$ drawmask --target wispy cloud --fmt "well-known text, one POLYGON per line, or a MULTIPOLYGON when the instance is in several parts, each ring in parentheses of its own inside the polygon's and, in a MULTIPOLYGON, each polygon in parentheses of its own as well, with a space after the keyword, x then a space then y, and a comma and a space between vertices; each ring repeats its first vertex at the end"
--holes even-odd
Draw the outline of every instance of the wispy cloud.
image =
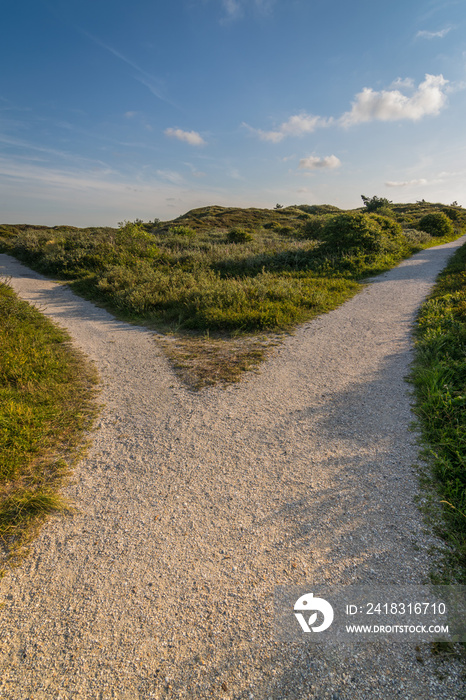
POLYGON ((158 176, 164 180, 176 185, 181 185, 185 183, 183 176, 179 173, 175 171, 167 170, 157 170, 156 172, 158 176))
POLYGON ((310 156, 306 158, 301 159, 299 163, 299 169, 309 170, 324 169, 333 169, 337 168, 341 166, 341 161, 334 155, 324 157, 310 156))
POLYGON ((194 165, 188 162, 184 162, 184 165, 189 168, 193 176, 197 178, 206 176, 206 173, 198 170, 194 165))
POLYGON ((187 143, 194 146, 201 146, 206 145, 205 140, 201 137, 199 133, 195 131, 185 131, 181 129, 177 128, 167 128, 164 132, 165 135, 187 143))
POLYGON ((174 106, 172 102, 164 95, 162 90, 161 81, 145 71, 133 61, 128 58, 120 52, 85 30, 80 29, 79 31, 85 36, 99 46, 132 68, 135 72, 134 79, 136 80, 148 88, 152 94, 162 101, 163 101, 174 106))
POLYGON ((256 134, 262 140, 274 143, 278 143, 288 136, 299 136, 314 132, 317 128, 326 126, 330 124, 332 120, 328 119, 324 119, 318 116, 301 113, 302 114, 292 116, 285 122, 280 125, 277 130, 266 131, 254 128, 243 122, 243 126, 247 128, 250 132, 256 134))
POLYGON ((80 165, 90 165, 94 167, 101 167, 108 169, 109 165, 97 159, 92 159, 73 153, 44 146, 34 144, 24 140, 0 134, 0 142, 6 146, 10 146, 16 149, 23 149, 26 159, 34 159, 29 155, 33 152, 44 154, 44 160, 49 160, 59 158, 65 161, 69 161, 73 164, 80 165))
POLYGON ((411 96, 406 96, 399 89, 391 90, 374 91, 370 88, 365 88, 357 95, 350 112, 345 113, 339 121, 344 126, 350 126, 355 124, 377 120, 383 121, 408 120, 416 121, 427 115, 437 115, 446 103, 445 86, 448 82, 441 74, 437 76, 426 74, 425 79, 411 96))
POLYGON ((424 30, 418 31, 415 38, 423 38, 430 39, 439 38, 443 38, 451 31, 452 27, 447 27, 443 29, 435 32, 424 30))

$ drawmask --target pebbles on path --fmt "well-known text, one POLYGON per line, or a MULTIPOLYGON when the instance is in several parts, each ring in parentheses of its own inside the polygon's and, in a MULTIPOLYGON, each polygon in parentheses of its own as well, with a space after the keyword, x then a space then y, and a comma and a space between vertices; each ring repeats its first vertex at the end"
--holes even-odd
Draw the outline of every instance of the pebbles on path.
POLYGON ((424 531, 421 517, 412 500, 417 491, 415 436, 408 430, 411 419, 409 389, 404 380, 411 360, 411 330, 416 311, 451 254, 464 240, 423 251, 391 271, 372 280, 362 292, 336 310, 298 328, 260 369, 229 388, 209 388, 196 395, 179 384, 150 331, 116 321, 110 314, 24 267, 10 256, 0 255, 0 274, 10 277, 14 291, 68 330, 76 343, 95 363, 101 376, 103 409, 89 454, 78 465, 67 492, 79 509, 73 516, 53 518, 40 534, 30 557, 0 583, 0 697, 10 700, 79 699, 219 698, 268 700, 373 698, 450 699, 466 696, 463 672, 459 662, 433 660, 427 645, 366 643, 353 648, 277 644, 272 637, 272 594, 275 585, 422 584, 433 564, 428 551, 435 540, 424 531))

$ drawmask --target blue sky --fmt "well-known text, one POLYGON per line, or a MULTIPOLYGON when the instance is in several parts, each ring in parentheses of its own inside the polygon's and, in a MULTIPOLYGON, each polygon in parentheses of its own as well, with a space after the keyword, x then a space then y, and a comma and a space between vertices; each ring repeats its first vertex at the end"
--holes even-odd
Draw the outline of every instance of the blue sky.
POLYGON ((425 200, 466 205, 466 3, 462 0, 393 0, 389 3, 366 0, 108 0, 18 0, 2 8, 3 29, 0 50, 4 69, 0 77, 0 220, 5 223, 112 225, 126 219, 171 219, 195 207, 211 205, 272 207, 277 204, 330 203, 347 209, 361 206, 360 194, 383 196, 397 202, 425 200))

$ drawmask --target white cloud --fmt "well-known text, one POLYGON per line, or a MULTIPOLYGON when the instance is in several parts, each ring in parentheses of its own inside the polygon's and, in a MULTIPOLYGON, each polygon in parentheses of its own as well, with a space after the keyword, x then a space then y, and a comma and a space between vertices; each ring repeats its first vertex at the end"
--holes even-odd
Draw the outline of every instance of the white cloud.
POLYGON ((426 74, 425 79, 418 87, 416 91, 409 97, 403 94, 398 90, 385 90, 378 92, 374 91, 370 88, 365 88, 357 95, 350 112, 344 113, 339 122, 344 126, 376 120, 385 121, 392 121, 405 119, 416 121, 427 115, 437 115, 446 103, 446 97, 443 90, 448 81, 441 75, 437 76, 426 74))
POLYGON ((180 129, 168 128, 164 132, 165 135, 175 138, 179 140, 195 146, 201 146, 207 144, 197 131, 185 131, 180 129))
POLYGON ((261 129, 256 129, 246 124, 244 124, 251 132, 257 134, 261 140, 278 143, 288 136, 300 136, 307 133, 312 133, 317 128, 327 126, 332 120, 322 118, 318 116, 302 113, 300 114, 291 116, 286 122, 282 123, 277 130, 265 131, 261 129))
POLYGON ((429 184, 427 180, 423 178, 419 179, 415 179, 408 181, 388 181, 384 183, 388 187, 407 187, 420 185, 424 185, 429 184))
POLYGON ((416 37, 429 39, 438 38, 442 38, 446 36, 450 32, 452 28, 448 27, 436 32, 434 32, 423 30, 417 32, 416 37))
POLYGON ((333 155, 320 158, 316 156, 310 156, 306 158, 300 160, 299 165, 299 169, 311 170, 318 169, 333 169, 337 168, 341 166, 341 161, 334 155, 333 155))

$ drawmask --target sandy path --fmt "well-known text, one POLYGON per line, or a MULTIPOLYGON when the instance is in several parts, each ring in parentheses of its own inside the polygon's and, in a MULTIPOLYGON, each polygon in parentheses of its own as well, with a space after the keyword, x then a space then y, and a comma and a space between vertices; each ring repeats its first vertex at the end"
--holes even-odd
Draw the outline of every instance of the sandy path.
POLYGON ((97 365, 103 384, 104 408, 89 456, 79 464, 69 491, 80 511, 74 516, 54 518, 40 536, 29 559, 1 582, 0 637, 0 697, 9 699, 180 698, 284 698, 460 698, 465 691, 460 668, 452 661, 441 680, 424 646, 425 665, 416 660, 414 645, 359 645, 354 651, 274 643, 272 637, 272 591, 276 584, 423 583, 432 563, 427 550, 432 542, 412 501, 418 483, 411 466, 418 455, 408 426, 412 418, 405 378, 410 360, 410 330, 415 313, 450 254, 466 240, 424 251, 377 279, 341 308, 299 328, 261 369, 236 386, 193 394, 178 383, 150 332, 121 323, 105 312, 31 271, 6 255, 0 255, 0 274, 9 275, 15 291, 69 330, 75 341, 97 365))

